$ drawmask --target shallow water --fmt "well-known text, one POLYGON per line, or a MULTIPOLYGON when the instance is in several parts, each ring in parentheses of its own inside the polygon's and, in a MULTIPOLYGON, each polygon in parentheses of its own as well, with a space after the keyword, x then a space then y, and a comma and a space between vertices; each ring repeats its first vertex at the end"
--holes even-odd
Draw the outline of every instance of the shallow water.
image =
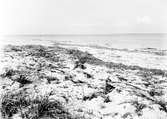
POLYGON ((0 38, 1 42, 0 43, 3 44, 17 44, 15 45, 22 44, 38 44, 49 45, 56 42, 61 43, 85 45, 95 45, 105 47, 122 49, 127 48, 127 49, 146 48, 152 48, 163 49, 167 49, 167 34, 125 34, 127 35, 124 34, 120 35, 40 35, 42 36, 37 35, 15 36, 5 36, 0 38))

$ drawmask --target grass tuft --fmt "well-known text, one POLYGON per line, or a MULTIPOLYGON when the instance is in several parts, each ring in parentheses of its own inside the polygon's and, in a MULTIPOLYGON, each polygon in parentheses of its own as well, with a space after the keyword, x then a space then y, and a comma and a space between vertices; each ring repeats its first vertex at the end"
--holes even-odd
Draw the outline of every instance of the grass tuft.
POLYGON ((68 113, 68 112, 61 103, 56 100, 52 101, 49 100, 49 96, 48 95, 44 96, 39 96, 35 99, 31 99, 31 98, 22 93, 12 94, 13 93, 8 93, 3 96, 1 104, 1 108, 0 108, 2 115, 4 119, 12 118, 15 114, 19 114, 22 119, 38 119, 42 118, 59 119, 72 119, 72 117, 70 113, 68 113))

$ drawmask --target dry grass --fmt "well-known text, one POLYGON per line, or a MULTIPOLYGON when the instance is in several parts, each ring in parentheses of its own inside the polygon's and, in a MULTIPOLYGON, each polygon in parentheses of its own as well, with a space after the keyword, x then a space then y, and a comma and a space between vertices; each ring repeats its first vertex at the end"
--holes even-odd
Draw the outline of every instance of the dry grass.
POLYGON ((44 117, 52 119, 72 119, 72 116, 68 112, 63 106, 61 103, 55 100, 56 101, 50 101, 48 95, 44 96, 39 96, 38 98, 31 100, 33 99, 29 99, 31 98, 25 95, 25 94, 20 92, 16 94, 10 93, 5 94, 2 98, 1 107, 1 112, 4 119, 6 119, 10 118, 16 114, 19 114, 22 119, 39 119, 44 117))

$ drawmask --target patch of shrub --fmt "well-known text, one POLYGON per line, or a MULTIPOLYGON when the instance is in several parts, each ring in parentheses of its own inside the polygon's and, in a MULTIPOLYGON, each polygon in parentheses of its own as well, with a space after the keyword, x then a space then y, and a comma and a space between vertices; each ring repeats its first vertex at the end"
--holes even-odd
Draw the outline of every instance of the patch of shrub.
POLYGON ((72 117, 70 113, 65 109, 61 103, 55 100, 54 101, 50 101, 48 95, 41 97, 43 96, 40 96, 35 99, 31 99, 23 93, 11 94, 13 93, 7 93, 2 97, 1 108, 0 108, 3 118, 6 119, 10 118, 16 114, 19 114, 21 118, 26 119, 35 119, 46 118, 63 119, 72 119, 72 117))
POLYGON ((29 80, 28 80, 26 76, 22 74, 20 74, 18 78, 15 80, 24 86, 26 84, 31 84, 33 82, 29 80))
POLYGON ((94 93, 88 96, 84 96, 83 99, 84 101, 94 99, 92 98, 97 98, 98 95, 97 95, 94 93))
POLYGON ((104 93, 107 94, 111 92, 111 91, 115 89, 115 88, 112 84, 111 86, 111 82, 110 79, 107 79, 105 83, 104 93))
POLYGON ((119 77, 117 78, 121 81, 127 81, 129 80, 123 77, 119 77))
POLYGON ((26 84, 30 84, 33 82, 29 80, 28 77, 28 76, 30 72, 24 71, 15 70, 8 68, 6 68, 5 71, 6 72, 1 75, 3 78, 7 77, 14 81, 14 82, 18 82, 23 86, 26 84))
POLYGON ((86 72, 83 72, 84 75, 88 78, 92 78, 94 77, 90 74, 86 72))
POLYGON ((146 108, 148 106, 144 105, 146 104, 140 103, 137 101, 132 101, 132 105, 135 106, 136 110, 135 111, 139 117, 140 116, 142 115, 142 109, 146 108))
POLYGON ((105 103, 111 102, 113 100, 110 100, 109 96, 106 96, 104 100, 105 103))
POLYGON ((56 77, 50 76, 46 76, 46 78, 49 84, 50 83, 53 81, 57 81, 55 82, 59 83, 59 79, 56 77))
POLYGON ((163 94, 162 90, 159 90, 153 89, 149 91, 150 96, 162 96, 163 94))
POLYGON ((124 119, 128 118, 129 117, 132 119, 132 114, 129 112, 125 113, 122 117, 124 119))
POLYGON ((4 51, 7 52, 15 51, 14 52, 22 51, 21 47, 19 46, 7 45, 7 47, 5 47, 4 51))
POLYGON ((2 74, 0 75, 3 77, 9 77, 9 78, 14 75, 15 75, 15 74, 17 71, 10 68, 5 68, 5 72, 2 74))
POLYGON ((26 97, 21 93, 14 94, 10 93, 6 93, 2 98, 1 105, 1 111, 2 115, 5 119, 11 117, 15 114, 19 112, 22 114, 22 118, 23 116, 23 114, 22 109, 28 106, 30 103, 27 99, 26 101, 26 97))
POLYGON ((102 61, 102 60, 99 59, 95 57, 91 54, 87 52, 83 52, 79 50, 78 50, 71 49, 67 50, 67 53, 71 55, 72 55, 73 58, 79 60, 77 61, 81 64, 85 64, 86 63, 100 65, 102 61))
POLYGON ((27 113, 26 111, 26 115, 28 115, 28 118, 37 119, 43 117, 48 117, 58 119, 69 119, 73 118, 71 116, 65 109, 60 102, 56 101, 57 100, 53 101, 50 101, 48 96, 44 96, 44 97, 39 98, 33 101, 33 102, 28 111, 27 113))
POLYGON ((162 110, 167 113, 167 102, 160 101, 156 101, 154 102, 160 106, 160 110, 162 110))

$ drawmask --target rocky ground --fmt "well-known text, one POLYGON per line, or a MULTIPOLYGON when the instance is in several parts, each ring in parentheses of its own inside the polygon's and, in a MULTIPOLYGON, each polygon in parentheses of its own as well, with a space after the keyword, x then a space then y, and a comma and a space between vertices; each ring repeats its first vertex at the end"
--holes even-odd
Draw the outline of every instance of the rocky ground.
POLYGON ((113 53, 114 58, 111 58, 111 55, 104 54, 106 51, 99 55, 100 49, 94 49, 94 53, 90 50, 85 50, 84 48, 72 49, 65 47, 61 47, 56 45, 52 46, 32 45, 23 45, 21 46, 7 45, 1 55, 0 68, 0 92, 1 98, 0 102, 1 118, 8 119, 167 119, 167 74, 165 62, 166 52, 147 50, 127 52, 123 54, 113 50, 110 52, 119 54, 116 61, 116 57, 113 53), (128 55, 128 53, 140 53, 140 52, 144 53, 143 57, 149 58, 150 55, 152 59, 155 58, 164 59, 162 63, 161 62, 157 63, 151 62, 149 68, 145 65, 141 63, 139 64, 140 59, 133 57, 137 55, 128 55), (127 57, 126 61, 120 58, 124 59, 127 57), (134 63, 136 59, 138 60, 134 63), (108 60, 110 56, 110 60, 108 60))

